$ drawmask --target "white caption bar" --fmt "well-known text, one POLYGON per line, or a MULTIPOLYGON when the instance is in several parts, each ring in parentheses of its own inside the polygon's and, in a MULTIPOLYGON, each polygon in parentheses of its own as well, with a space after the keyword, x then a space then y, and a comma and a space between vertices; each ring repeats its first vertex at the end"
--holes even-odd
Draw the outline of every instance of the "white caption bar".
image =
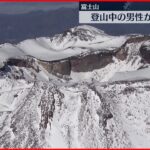
POLYGON ((138 24, 142 23, 146 24, 150 23, 150 11, 79 11, 79 23, 88 23, 92 24, 93 23, 111 23, 115 24, 118 23, 127 24, 125 23, 133 24, 138 23, 138 24))

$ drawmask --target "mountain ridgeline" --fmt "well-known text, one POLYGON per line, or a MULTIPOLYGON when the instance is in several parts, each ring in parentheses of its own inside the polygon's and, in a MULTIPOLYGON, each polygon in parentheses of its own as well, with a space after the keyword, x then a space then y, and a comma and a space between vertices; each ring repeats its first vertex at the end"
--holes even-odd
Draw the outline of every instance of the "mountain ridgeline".
MULTIPOLYGON (((83 28, 73 28, 69 30, 68 30, 62 34, 54 36, 53 38, 49 39, 49 42, 53 45, 57 43, 58 45, 60 42, 60 46, 67 38, 68 43, 65 43, 64 44, 61 49, 64 51, 66 51, 62 49, 73 49, 74 51, 79 48, 81 49, 81 52, 74 55, 68 56, 67 58, 63 58, 51 60, 50 60, 38 58, 35 58, 34 54, 33 56, 26 55, 23 59, 22 58, 11 57, 6 60, 3 69, 7 66, 15 66, 22 67, 33 68, 35 61, 36 61, 41 65, 50 73, 56 75, 70 75, 71 71, 76 72, 87 72, 103 68, 109 64, 114 62, 113 58, 123 61, 127 58, 128 54, 128 50, 127 45, 130 44, 135 44, 141 42, 145 42, 150 40, 150 36, 140 35, 136 35, 126 36, 125 40, 121 43, 123 44, 118 47, 114 47, 114 48, 110 50, 105 48, 105 46, 101 48, 97 47, 100 45, 106 42, 106 46, 107 45, 107 41, 100 41, 104 39, 100 39, 97 43, 92 43, 95 39, 100 33, 101 38, 108 36, 103 33, 105 32, 100 32, 97 30, 93 30, 93 26, 89 32, 90 28, 90 26, 87 30, 83 25, 83 28), (94 51, 92 46, 87 47, 83 45, 82 46, 73 44, 78 41, 79 40, 84 43, 85 42, 90 42, 90 45, 98 44, 94 49, 94 51), (72 43, 67 46, 69 47, 65 47, 63 46, 69 43, 72 43), (88 51, 86 50, 84 49, 88 49, 88 51)), ((143 61, 149 62, 150 60, 149 61, 150 56, 148 48, 143 44, 140 48, 139 52, 141 57, 143 61)), ((114 39, 116 38, 115 36, 114 39)))

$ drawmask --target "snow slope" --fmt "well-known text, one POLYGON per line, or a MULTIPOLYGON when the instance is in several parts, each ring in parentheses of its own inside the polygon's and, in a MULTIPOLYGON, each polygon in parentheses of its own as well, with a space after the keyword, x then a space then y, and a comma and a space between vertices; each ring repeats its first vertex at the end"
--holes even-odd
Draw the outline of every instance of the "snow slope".
MULTIPOLYGON (((9 112, 5 112, 4 108, 0 115, 0 147, 25 147, 27 148, 32 147, 37 148, 35 147, 70 148, 116 148, 141 147, 145 148, 150 146, 149 139, 150 141, 149 128, 149 120, 150 112, 149 110, 150 104, 148 100, 150 95, 149 81, 130 83, 109 84, 107 83, 102 85, 100 84, 93 85, 84 83, 80 83, 72 85, 48 82, 34 82, 30 83, 17 80, 18 85, 12 87, 11 92, 8 93, 5 88, 1 91, 5 93, 0 96, 1 103, 3 98, 9 105, 9 112)), ((0 88, 10 85, 13 80, 8 79, 7 83, 3 80, 1 83, 0 88)))
POLYGON ((52 38, 46 38, 44 37, 35 39, 31 39, 23 41, 16 45, 8 44, 4 44, 0 45, 0 55, 1 61, 4 61, 9 58, 16 57, 22 57, 26 55, 32 56, 38 59, 49 61, 51 61, 63 59, 73 56, 79 55, 83 53, 89 52, 92 50, 91 49, 95 51, 100 51, 105 49, 110 50, 114 50, 114 49, 119 47, 125 42, 128 37, 126 36, 120 36, 118 37, 110 36, 106 34, 102 31, 90 26, 81 26, 70 29, 70 32, 67 32, 66 35, 62 34, 56 36, 52 38))
POLYGON ((27 94, 28 90, 32 85, 32 84, 27 85, 25 81, 21 81, 21 79, 19 82, 11 81, 7 79, 0 79, 0 88, 1 86, 0 91, 0 112, 11 111, 12 111, 17 107, 15 103, 16 103, 16 101, 22 98, 26 97, 26 92, 27 94))
MULTIPOLYGON (((99 91, 103 91, 102 94, 105 99, 110 106, 110 109, 113 114, 114 118, 115 121, 116 119, 117 125, 117 126, 121 126, 123 128, 120 130, 124 130, 124 136, 130 141, 129 143, 131 144, 130 147, 137 148, 149 148, 150 146, 149 139, 150 141, 150 133, 149 135, 150 129, 149 121, 150 113, 150 109, 149 111, 150 104, 150 100, 149 102, 150 96, 150 85, 149 87, 150 82, 148 81, 128 82, 127 81, 123 83, 113 84, 106 86, 105 86, 104 90, 101 86, 97 86, 97 90, 99 91)), ((112 131, 116 130, 114 122, 111 119, 107 124, 109 132, 110 130, 112 131)), ((114 134, 113 138, 117 138, 118 137, 114 134)), ((116 147, 120 147, 119 145, 116 147)))
POLYGON ((134 81, 139 80, 146 80, 150 79, 150 68, 147 68, 138 70, 134 71, 122 72, 116 72, 113 76, 109 81, 113 82, 116 81, 132 81, 136 80, 134 81))
POLYGON ((17 58, 22 57, 26 55, 25 53, 15 46, 11 44, 8 43, 0 45, 0 62, 2 62, 8 59, 9 58, 17 58))

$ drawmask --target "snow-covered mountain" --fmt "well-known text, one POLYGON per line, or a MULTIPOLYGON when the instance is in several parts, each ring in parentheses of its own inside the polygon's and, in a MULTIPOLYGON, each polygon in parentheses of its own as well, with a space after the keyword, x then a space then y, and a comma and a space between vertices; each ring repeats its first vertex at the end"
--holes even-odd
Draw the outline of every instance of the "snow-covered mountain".
POLYGON ((150 64, 150 36, 140 35, 111 36, 96 28, 84 25, 70 29, 62 34, 57 35, 53 37, 45 37, 34 39, 29 39, 14 45, 8 43, 0 45, 0 147, 24 147, 28 148, 32 147, 37 148, 43 147, 47 148, 49 147, 56 148, 60 147, 73 148, 115 148, 144 147, 150 147, 150 113, 149 109, 150 105, 150 64))
POLYGON ((35 39, 31 39, 23 41, 16 45, 8 44, 8 43, 0 45, 0 47, 1 59, 15 57, 13 56, 20 57, 28 55, 42 60, 48 61, 51 61, 63 59, 93 50, 93 51, 97 51, 97 49, 105 49, 112 50, 119 47, 126 41, 127 37, 125 36, 114 37, 106 34, 102 31, 97 29, 96 28, 85 25, 86 26, 79 26, 71 29, 62 34, 54 36, 53 38, 46 38, 44 37, 35 39))

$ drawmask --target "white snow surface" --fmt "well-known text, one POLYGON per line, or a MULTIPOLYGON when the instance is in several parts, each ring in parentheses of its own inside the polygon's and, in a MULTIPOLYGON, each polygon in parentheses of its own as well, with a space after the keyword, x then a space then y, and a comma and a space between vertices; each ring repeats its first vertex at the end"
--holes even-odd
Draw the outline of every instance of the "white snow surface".
MULTIPOLYGON (((97 90, 100 91, 104 90, 105 91, 103 96, 105 96, 105 100, 110 104, 111 103, 110 109, 114 116, 113 120, 116 120, 118 128, 120 125, 121 129, 117 132, 124 131, 124 135, 130 142, 129 147, 138 148, 146 148, 150 147, 150 143, 149 142, 150 138, 149 134, 150 130, 149 120, 150 114, 149 108, 150 104, 149 97, 150 99, 149 86, 149 81, 138 81, 140 82, 128 83, 130 82, 115 84, 113 84, 106 87, 105 90, 99 86, 97 86, 97 90)), ((114 123, 111 119, 107 124, 108 126, 108 130, 109 130, 113 131, 117 129, 114 127, 114 123)), ((114 134, 114 138, 116 137, 114 134)), ((120 147, 119 145, 116 147, 120 147)))
POLYGON ((0 45, 0 60, 1 62, 4 61, 9 58, 13 58, 20 57, 26 55, 26 53, 25 55, 23 51, 22 51, 17 47, 11 44, 7 43, 5 44, 0 45))
POLYGON ((131 81, 142 80, 146 80, 150 79, 150 68, 147 68, 138 70, 134 71, 122 72, 116 72, 113 76, 109 81, 113 82, 116 81, 131 81))
POLYGON ((5 79, 0 79, 0 112, 11 111, 13 111, 16 107, 15 105, 16 101, 20 99, 21 98, 25 97, 27 92, 28 92, 28 89, 33 85, 31 84, 27 85, 25 81, 22 80, 22 81, 17 82, 13 81, 13 82, 9 80, 5 79))
POLYGON ((0 87, 1 91, 0 100, 0 106, 1 110, 0 115, 0 135, 4 137, 0 139, 0 147, 30 147, 53 148, 126 148, 137 147, 148 148, 150 145, 149 141, 150 139, 150 127, 149 123, 150 111, 149 112, 150 102, 147 100, 150 98, 149 81, 138 82, 134 83, 106 84, 104 85, 98 84, 90 86, 86 83, 82 84, 71 85, 63 84, 56 85, 51 82, 39 82, 29 83, 21 80, 15 81, 16 85, 12 86, 13 80, 7 79, 3 80, 0 80, 0 87), (47 118, 48 112, 53 111, 53 118, 47 118), (56 109, 52 109, 54 104, 56 109), (6 89, 11 90, 12 91, 6 91, 6 89), (6 88, 10 86, 12 88, 6 88), (107 118, 111 114, 112 116, 107 118))

